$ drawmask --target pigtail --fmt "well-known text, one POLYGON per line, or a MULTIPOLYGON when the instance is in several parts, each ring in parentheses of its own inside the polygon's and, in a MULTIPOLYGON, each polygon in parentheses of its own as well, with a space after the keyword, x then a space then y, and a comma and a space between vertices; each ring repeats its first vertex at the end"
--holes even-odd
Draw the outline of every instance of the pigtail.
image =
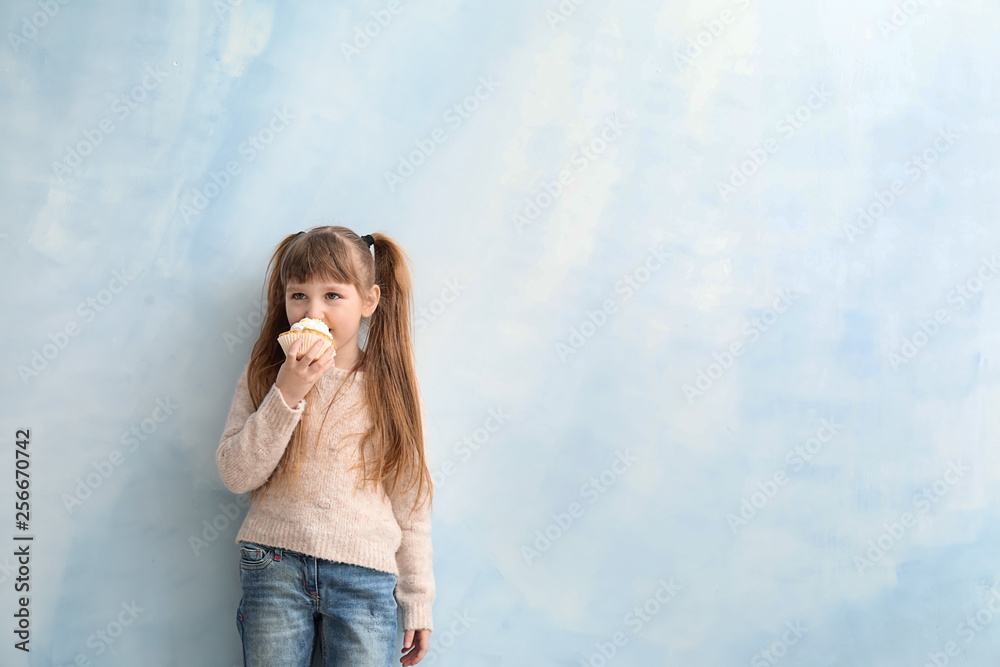
POLYGON ((432 503, 433 489, 425 458, 423 418, 416 376, 412 329, 413 296, 408 257, 400 245, 386 235, 373 233, 374 282, 380 287, 380 302, 370 318, 364 364, 366 379, 365 388, 368 404, 374 421, 373 436, 384 444, 380 459, 371 466, 362 454, 365 479, 387 481, 387 492, 391 495, 398 484, 407 484, 401 493, 407 493, 416 485, 417 489, 416 500, 411 512, 419 506, 426 485, 427 489, 426 500, 432 503))
MULTIPOLYGON (((262 288, 262 299, 266 299, 266 307, 262 304, 262 319, 261 332, 253 347, 248 368, 248 389, 254 409, 258 408, 276 380, 278 372, 286 356, 277 341, 277 335, 289 329, 284 306, 284 287, 288 250, 300 240, 304 233, 300 232, 285 237, 278 245, 272 254, 267 267, 267 277, 262 288)), ((304 413, 293 431, 290 442, 278 464, 275 473, 263 484, 251 492, 251 499, 268 493, 274 481, 287 466, 296 485, 300 489, 298 457, 301 451, 302 430, 307 417, 304 413)), ((279 499, 283 498, 288 486, 286 481, 279 499)), ((305 412, 309 412, 308 400, 305 412)))

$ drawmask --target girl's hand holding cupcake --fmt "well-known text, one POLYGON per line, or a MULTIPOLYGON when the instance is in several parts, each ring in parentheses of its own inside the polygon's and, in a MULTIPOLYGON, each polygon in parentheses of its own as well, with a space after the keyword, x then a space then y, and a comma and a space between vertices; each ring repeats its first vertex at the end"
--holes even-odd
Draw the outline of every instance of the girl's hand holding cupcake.
POLYGON ((278 341, 286 354, 286 359, 280 368, 275 382, 289 406, 294 408, 318 380, 333 364, 333 360, 336 355, 336 347, 331 330, 323 320, 309 317, 305 317, 291 326, 290 330, 278 335, 278 341))
POLYGON ((297 359, 302 340, 294 340, 286 354, 286 360, 279 369, 275 383, 282 394, 287 405, 294 408, 318 380, 324 374, 333 366, 335 355, 334 347, 321 340, 316 340, 300 359, 297 359))

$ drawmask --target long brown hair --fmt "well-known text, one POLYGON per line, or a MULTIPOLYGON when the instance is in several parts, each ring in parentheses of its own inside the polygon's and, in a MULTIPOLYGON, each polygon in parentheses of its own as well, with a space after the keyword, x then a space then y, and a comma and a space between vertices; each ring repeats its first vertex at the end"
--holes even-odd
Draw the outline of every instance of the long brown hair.
MULTIPOLYGON (((267 292, 260 335, 254 345, 248 368, 248 388, 255 411, 272 386, 286 357, 276 337, 290 328, 285 307, 285 289, 288 282, 308 282, 312 277, 353 285, 362 298, 378 283, 381 298, 370 318, 366 345, 336 393, 361 370, 363 399, 373 421, 359 442, 359 464, 363 472, 362 484, 373 483, 392 494, 398 479, 411 479, 403 494, 418 484, 412 513, 418 507, 426 484, 426 501, 432 502, 433 488, 424 455, 423 428, 411 330, 412 290, 408 257, 399 244, 385 234, 373 233, 375 253, 371 253, 365 240, 344 226, 320 226, 285 237, 277 246, 268 265, 267 292)), ((294 477, 298 486, 298 474, 302 458, 304 413, 273 475, 251 495, 266 494, 276 478, 284 477, 286 490, 289 476, 294 477)), ((305 413, 310 412, 307 399, 305 413)))

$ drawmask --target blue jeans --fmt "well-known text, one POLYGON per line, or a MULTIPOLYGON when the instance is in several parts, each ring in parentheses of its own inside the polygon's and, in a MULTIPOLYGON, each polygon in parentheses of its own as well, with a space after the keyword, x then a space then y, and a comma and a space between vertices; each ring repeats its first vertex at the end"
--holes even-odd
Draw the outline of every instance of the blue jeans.
POLYGON ((283 548, 240 541, 240 579, 243 594, 237 611, 237 623, 243 646, 245 667, 310 667, 315 634, 319 631, 325 667, 391 667, 394 663, 397 638, 396 603, 394 592, 397 576, 357 565, 331 561, 283 548))

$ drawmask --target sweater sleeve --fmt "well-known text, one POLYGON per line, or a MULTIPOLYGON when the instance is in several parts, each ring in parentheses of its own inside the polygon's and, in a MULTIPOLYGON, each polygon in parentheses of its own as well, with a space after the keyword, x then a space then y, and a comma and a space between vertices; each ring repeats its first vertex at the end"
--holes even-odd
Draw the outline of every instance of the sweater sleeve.
POLYGON ((294 409, 288 406, 277 386, 274 383, 255 412, 248 389, 248 364, 239 378, 227 421, 216 455, 217 464, 223 484, 234 493, 239 494, 256 489, 266 481, 276 467, 304 410, 305 400, 301 399, 294 409))
MULTIPOLYGON (((402 493, 411 480, 402 480, 396 486, 390 499, 394 514, 402 532, 402 540, 396 555, 397 566, 400 573, 396 589, 396 597, 402 612, 403 630, 416 629, 433 630, 432 606, 436 596, 436 588, 433 571, 431 533, 431 508, 427 498, 422 498, 420 506, 410 515, 418 490, 416 482, 406 493, 402 493)), ((423 418, 424 451, 426 457, 427 437, 427 421, 421 398, 420 406, 423 418)))

